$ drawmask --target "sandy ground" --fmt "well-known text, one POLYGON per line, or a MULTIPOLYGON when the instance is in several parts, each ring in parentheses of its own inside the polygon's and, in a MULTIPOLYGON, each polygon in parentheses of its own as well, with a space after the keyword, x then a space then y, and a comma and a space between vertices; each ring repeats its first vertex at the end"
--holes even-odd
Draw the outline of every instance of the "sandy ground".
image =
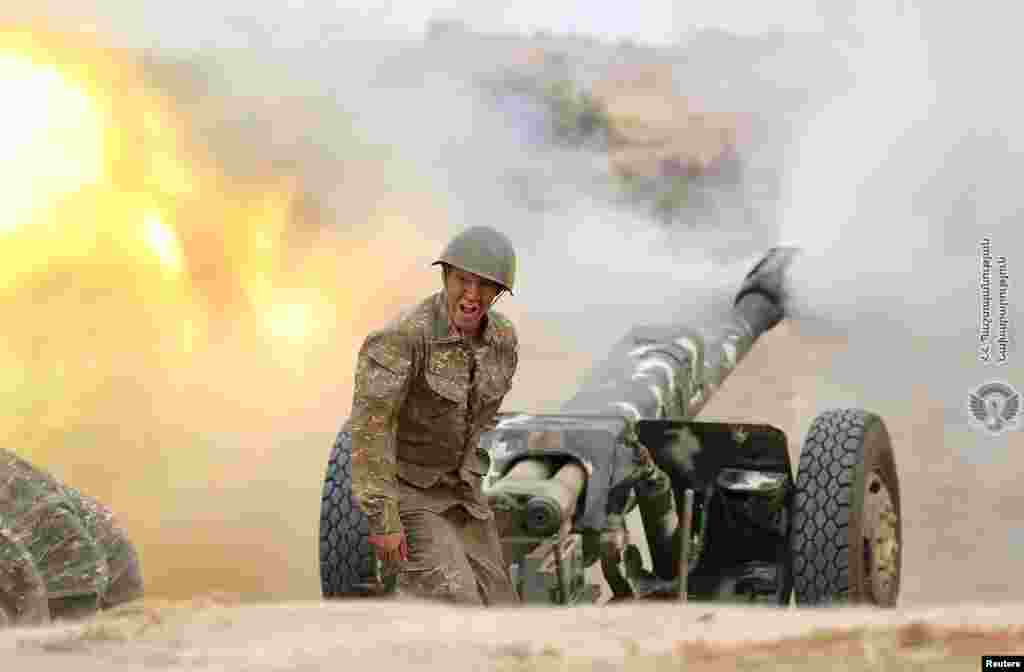
MULTIPOLYGON (((0 670, 140 670, 147 669, 274 670, 336 669, 357 662, 364 668, 474 670, 661 669, 820 669, 825 662, 832 669, 977 669, 982 654, 1024 653, 1024 582, 1019 581, 1020 550, 1012 541, 1024 511, 1024 493, 1011 486, 1024 465, 1024 451, 1015 450, 987 463, 972 463, 949 436, 949 426, 934 420, 942 411, 927 390, 914 388, 910 394, 880 400, 874 409, 886 419, 896 447, 906 513, 903 588, 900 609, 781 610, 699 605, 649 604, 567 610, 534 608, 511 611, 454 610, 436 605, 384 603, 361 601, 325 604, 315 601, 243 604, 226 597, 134 604, 82 624, 0 632, 0 670)), ((706 419, 744 419, 771 422, 788 432, 794 459, 806 428, 835 390, 820 375, 829 358, 845 346, 838 340, 804 333, 795 325, 783 324, 765 337, 702 415, 706 419)), ((1006 439, 1020 447, 1020 434, 1006 439)))
POLYGON ((589 607, 570 610, 535 608, 508 611, 450 608, 433 605, 359 601, 321 605, 302 603, 239 607, 201 600, 173 605, 136 605, 77 626, 0 633, 0 661, 6 669, 33 670, 296 670, 341 669, 357 663, 364 669, 522 670, 571 669, 778 669, 789 665, 819 669, 826 656, 832 669, 876 669, 897 662, 902 670, 940 662, 977 667, 981 655, 1024 653, 1024 627, 1006 628, 1006 622, 1024 623, 1024 605, 879 611, 848 609, 821 612, 666 604, 618 607, 589 607))

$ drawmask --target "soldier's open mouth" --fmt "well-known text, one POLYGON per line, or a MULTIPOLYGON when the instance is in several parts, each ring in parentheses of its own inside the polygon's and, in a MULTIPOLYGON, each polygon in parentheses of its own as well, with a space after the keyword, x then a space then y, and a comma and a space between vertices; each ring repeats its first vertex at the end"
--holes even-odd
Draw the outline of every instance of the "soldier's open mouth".
POLYGON ((459 306, 461 313, 466 317, 471 319, 476 317, 480 313, 479 306, 468 306, 464 303, 460 303, 459 306))

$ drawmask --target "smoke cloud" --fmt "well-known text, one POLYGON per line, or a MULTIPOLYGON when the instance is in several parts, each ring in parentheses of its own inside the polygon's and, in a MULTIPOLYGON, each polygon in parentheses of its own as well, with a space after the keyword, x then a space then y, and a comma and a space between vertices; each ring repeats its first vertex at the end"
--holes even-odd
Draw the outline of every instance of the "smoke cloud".
MULTIPOLYGON (((899 12, 882 17, 870 14, 868 3, 860 3, 847 24, 844 52, 854 78, 853 86, 814 115, 787 155, 785 196, 780 203, 781 239, 802 245, 808 252, 793 271, 794 332, 829 355, 800 383, 796 398, 804 427, 817 408, 858 405, 879 413, 888 423, 902 480, 904 547, 903 595, 906 601, 1001 600, 1017 596, 1007 558, 1020 551, 1020 500, 1005 488, 1020 466, 1020 432, 990 436, 970 426, 966 394, 988 380, 1003 380, 1019 387, 1024 366, 1012 345, 1008 362, 999 366, 979 362, 979 241, 987 236, 1011 266, 1022 241, 1020 196, 1012 181, 1021 168, 1020 123, 1009 115, 1021 105, 1006 65, 1019 57, 1019 46, 1004 30, 1015 18, 993 4, 944 9, 921 3, 902 3, 899 12), (942 584, 937 576, 953 577, 955 563, 969 563, 974 572, 942 584)), ((1020 298, 1011 290, 1008 314, 1011 340, 1020 319, 1020 298)))
MULTIPOLYGON (((781 239, 801 245, 809 252, 794 272, 795 310, 811 325, 846 335, 851 351, 835 363, 845 386, 871 397, 878 392, 908 397, 911 385, 927 386, 944 407, 943 423, 962 440, 964 455, 981 459, 988 441, 964 430, 966 390, 986 377, 1010 377, 1021 369, 1013 359, 1001 371, 976 362, 979 305, 978 244, 987 235, 1009 258, 1022 239, 1015 222, 1020 200, 1006 181, 1020 157, 1011 148, 1020 131, 1001 115, 1020 103, 1002 84, 1001 62, 971 40, 962 32, 972 17, 905 4, 901 13, 881 21, 863 7, 850 20, 852 39, 845 50, 855 84, 814 116, 787 156, 786 191, 780 205, 781 239), (874 365, 865 371, 861 344, 872 349, 874 365), (990 85, 979 85, 974 74, 987 71, 990 85), (881 372, 902 371, 897 381, 881 372), (875 370, 885 383, 870 382, 875 370)), ((1020 311, 1011 301, 1010 320, 1020 311)))

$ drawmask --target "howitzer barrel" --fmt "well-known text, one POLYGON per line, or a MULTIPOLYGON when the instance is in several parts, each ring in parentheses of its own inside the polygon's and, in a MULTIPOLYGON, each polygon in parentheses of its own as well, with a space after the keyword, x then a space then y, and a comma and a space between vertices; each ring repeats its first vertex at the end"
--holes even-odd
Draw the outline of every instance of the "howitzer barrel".
POLYGON ((569 462, 559 469, 552 478, 547 481, 548 486, 543 493, 533 497, 526 503, 526 526, 529 531, 539 534, 552 534, 562 526, 563 522, 571 519, 586 482, 586 471, 576 462, 569 462))
MULTIPOLYGON (((760 337, 783 319, 785 274, 797 251, 791 248, 774 248, 748 273, 726 316, 700 331, 676 325, 660 328, 636 328, 614 347, 608 358, 588 374, 577 394, 562 406, 562 413, 551 415, 508 414, 485 439, 495 473, 504 475, 488 484, 485 491, 493 508, 508 519, 508 538, 549 536, 570 522, 583 533, 615 532, 633 501, 639 506, 656 576, 665 581, 677 579, 680 565, 680 522, 676 507, 674 483, 663 461, 675 462, 674 474, 686 469, 685 459, 697 440, 680 439, 680 450, 660 451, 662 465, 656 464, 638 439, 639 420, 692 420, 760 337), (594 487, 586 487, 587 478, 593 479, 594 487)), ((613 567, 614 543, 607 560, 613 567)))
POLYGON ((608 359, 592 371, 577 394, 562 406, 562 412, 615 413, 632 420, 668 418, 675 419, 693 419, 761 336, 783 318, 785 273, 797 252, 795 248, 773 248, 750 272, 736 297, 730 314, 711 328, 700 330, 684 327, 636 328, 615 346, 608 359))

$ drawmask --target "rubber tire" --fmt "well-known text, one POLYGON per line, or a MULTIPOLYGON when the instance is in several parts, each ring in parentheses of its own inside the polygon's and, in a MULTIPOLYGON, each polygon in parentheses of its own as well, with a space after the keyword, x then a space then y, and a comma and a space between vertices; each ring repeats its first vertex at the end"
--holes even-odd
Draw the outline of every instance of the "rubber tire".
POLYGON ((352 490, 351 461, 351 434, 343 431, 338 436, 330 453, 321 500, 319 549, 321 586, 324 599, 333 599, 369 595, 376 580, 376 555, 369 543, 369 521, 354 497, 352 490))
POLYGON ((898 478, 890 438, 883 422, 877 415, 858 409, 838 409, 824 412, 813 421, 801 452, 794 495, 791 539, 793 556, 794 589, 797 606, 824 606, 834 604, 872 604, 885 607, 895 606, 898 599, 902 560, 902 519, 898 478), (851 577, 863 577, 865 564, 863 536, 865 479, 873 470, 879 474, 892 499, 897 516, 896 539, 898 545, 894 585, 890 599, 879 604, 859 579, 851 581, 851 577))

